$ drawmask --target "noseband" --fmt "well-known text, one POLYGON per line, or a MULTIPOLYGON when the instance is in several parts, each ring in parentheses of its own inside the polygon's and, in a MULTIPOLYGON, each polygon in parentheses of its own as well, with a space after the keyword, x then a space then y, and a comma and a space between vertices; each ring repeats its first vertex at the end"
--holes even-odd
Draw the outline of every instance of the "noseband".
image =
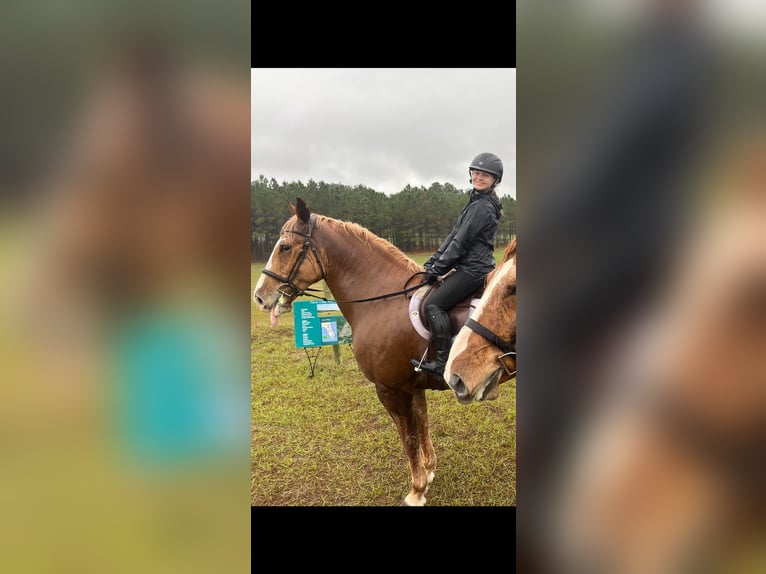
POLYGON ((293 281, 302 263, 305 259, 310 248, 318 264, 321 275, 320 279, 325 279, 325 272, 317 251, 311 240, 312 235, 312 231, 316 221, 316 214, 311 214, 309 222, 308 234, 292 229, 287 229, 284 233, 288 232, 303 236, 305 240, 301 248, 301 251, 290 272, 287 277, 281 276, 267 269, 263 269, 262 273, 283 283, 278 288, 279 292, 289 298, 301 296, 306 291, 298 288, 293 281), (291 291, 288 293, 285 289, 287 286, 291 291))
POLYGON ((516 341, 514 336, 508 341, 500 338, 494 333, 473 319, 469 318, 464 324, 478 334, 482 336, 502 351, 504 352, 497 357, 502 367, 509 377, 515 376, 516 370, 511 372, 502 359, 511 356, 516 357, 515 346, 516 341))

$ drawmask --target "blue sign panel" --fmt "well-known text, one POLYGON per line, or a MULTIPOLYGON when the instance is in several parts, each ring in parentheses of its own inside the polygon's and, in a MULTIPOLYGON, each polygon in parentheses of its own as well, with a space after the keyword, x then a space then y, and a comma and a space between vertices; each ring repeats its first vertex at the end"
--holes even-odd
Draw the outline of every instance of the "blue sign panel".
POLYGON ((332 301, 298 301, 293 303, 293 307, 296 347, 300 348, 344 344, 352 344, 351 328, 342 314, 336 302, 332 301))

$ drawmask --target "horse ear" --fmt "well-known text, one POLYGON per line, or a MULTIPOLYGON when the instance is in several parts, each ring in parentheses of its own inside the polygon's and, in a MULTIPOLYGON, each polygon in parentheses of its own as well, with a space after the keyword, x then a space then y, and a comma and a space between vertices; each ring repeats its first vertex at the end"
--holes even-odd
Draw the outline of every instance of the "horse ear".
POLYGON ((297 202, 296 213, 299 219, 303 223, 308 223, 310 218, 310 212, 305 202, 301 197, 297 197, 297 202))
POLYGON ((293 204, 288 200, 288 204, 293 214, 297 213, 296 212, 296 206, 293 204))

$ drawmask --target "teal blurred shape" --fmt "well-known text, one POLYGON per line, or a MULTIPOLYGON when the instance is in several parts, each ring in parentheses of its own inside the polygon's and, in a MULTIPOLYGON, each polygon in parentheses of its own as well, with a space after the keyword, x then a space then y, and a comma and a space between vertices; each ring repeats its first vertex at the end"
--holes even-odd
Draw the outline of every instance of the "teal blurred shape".
POLYGON ((249 341, 235 332, 232 321, 216 311, 193 311, 168 308, 149 310, 122 322, 114 332, 111 355, 112 384, 111 420, 119 453, 125 460, 154 468, 183 468, 223 457, 241 458, 249 443, 249 341))

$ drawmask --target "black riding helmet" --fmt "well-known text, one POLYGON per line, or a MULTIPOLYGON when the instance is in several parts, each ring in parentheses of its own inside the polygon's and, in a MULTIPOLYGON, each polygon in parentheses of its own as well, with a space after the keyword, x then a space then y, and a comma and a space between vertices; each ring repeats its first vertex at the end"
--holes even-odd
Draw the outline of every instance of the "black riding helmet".
POLYGON ((503 164, 499 157, 491 153, 481 153, 474 158, 469 167, 469 176, 471 170, 475 169, 489 173, 497 177, 497 183, 501 182, 503 175, 503 164))

